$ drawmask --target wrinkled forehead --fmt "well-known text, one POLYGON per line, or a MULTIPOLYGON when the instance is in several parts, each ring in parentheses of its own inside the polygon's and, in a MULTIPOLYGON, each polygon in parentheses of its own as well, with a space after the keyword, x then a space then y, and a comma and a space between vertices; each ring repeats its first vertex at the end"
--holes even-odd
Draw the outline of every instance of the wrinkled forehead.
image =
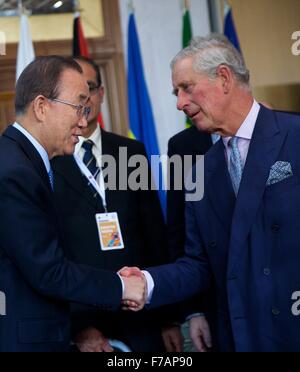
POLYGON ((190 57, 186 57, 186 58, 178 60, 174 65, 172 69, 172 80, 174 86, 174 84, 178 85, 180 82, 184 81, 198 78, 201 74, 195 70, 194 65, 194 58, 190 57))
POLYGON ((194 60, 194 56, 187 56, 179 59, 175 62, 174 63, 172 67, 172 73, 174 73, 179 70, 185 69, 189 69, 193 67, 194 60))

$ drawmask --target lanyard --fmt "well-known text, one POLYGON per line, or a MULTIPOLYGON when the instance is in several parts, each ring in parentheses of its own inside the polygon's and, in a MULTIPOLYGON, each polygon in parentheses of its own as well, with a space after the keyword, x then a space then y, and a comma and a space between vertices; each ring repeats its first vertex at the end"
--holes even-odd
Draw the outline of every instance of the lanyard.
POLYGON ((100 196, 102 200, 103 206, 106 214, 108 212, 107 209, 106 196, 105 191, 105 187, 103 173, 101 170, 99 176, 99 181, 100 185, 99 185, 94 177, 87 167, 83 162, 78 155, 74 155, 74 158, 82 173, 87 179, 89 182, 94 188, 100 196))

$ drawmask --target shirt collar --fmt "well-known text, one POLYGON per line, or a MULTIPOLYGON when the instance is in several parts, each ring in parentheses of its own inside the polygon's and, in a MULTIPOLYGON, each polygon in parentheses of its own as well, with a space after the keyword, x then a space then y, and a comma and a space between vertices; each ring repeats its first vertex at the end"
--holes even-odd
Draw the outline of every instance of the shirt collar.
POLYGON ((50 163, 48 155, 46 151, 42 145, 29 133, 26 129, 16 122, 13 125, 13 127, 21 132, 31 143, 35 148, 41 157, 43 161, 46 168, 48 174, 50 171, 50 163))
MULTIPOLYGON (((255 99, 252 106, 247 116, 238 130, 235 136, 244 139, 251 141, 253 133, 258 115, 260 110, 260 106, 255 99)), ((233 137, 223 137, 223 141, 225 146, 227 146, 229 141, 233 137)))
POLYGON ((79 155, 78 154, 82 147, 83 142, 89 140, 90 140, 95 144, 93 145, 97 147, 101 142, 101 130, 99 125, 98 124, 95 130, 89 138, 86 138, 81 136, 79 137, 79 141, 75 148, 75 155, 79 155))

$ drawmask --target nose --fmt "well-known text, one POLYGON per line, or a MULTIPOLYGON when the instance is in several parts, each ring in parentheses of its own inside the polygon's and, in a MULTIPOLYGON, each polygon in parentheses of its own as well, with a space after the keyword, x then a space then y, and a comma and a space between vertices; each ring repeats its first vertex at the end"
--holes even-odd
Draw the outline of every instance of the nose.
POLYGON ((177 109, 180 111, 185 110, 183 109, 187 106, 188 102, 186 94, 182 93, 184 92, 179 92, 177 98, 177 109))
POLYGON ((82 129, 87 127, 88 125, 87 119, 84 115, 79 119, 78 124, 79 128, 83 128, 82 129))

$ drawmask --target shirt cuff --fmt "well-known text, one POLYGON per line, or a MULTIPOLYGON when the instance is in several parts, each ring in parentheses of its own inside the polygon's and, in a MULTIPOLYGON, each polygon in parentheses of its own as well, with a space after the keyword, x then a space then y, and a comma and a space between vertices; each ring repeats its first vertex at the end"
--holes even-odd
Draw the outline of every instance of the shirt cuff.
POLYGON ((192 319, 192 318, 199 317, 203 317, 206 315, 203 313, 194 313, 186 317, 186 321, 188 321, 192 319))
POLYGON ((149 272, 145 271, 142 271, 146 279, 147 283, 147 289, 148 293, 147 302, 145 303, 150 304, 153 295, 154 287, 154 282, 152 277, 149 272))

